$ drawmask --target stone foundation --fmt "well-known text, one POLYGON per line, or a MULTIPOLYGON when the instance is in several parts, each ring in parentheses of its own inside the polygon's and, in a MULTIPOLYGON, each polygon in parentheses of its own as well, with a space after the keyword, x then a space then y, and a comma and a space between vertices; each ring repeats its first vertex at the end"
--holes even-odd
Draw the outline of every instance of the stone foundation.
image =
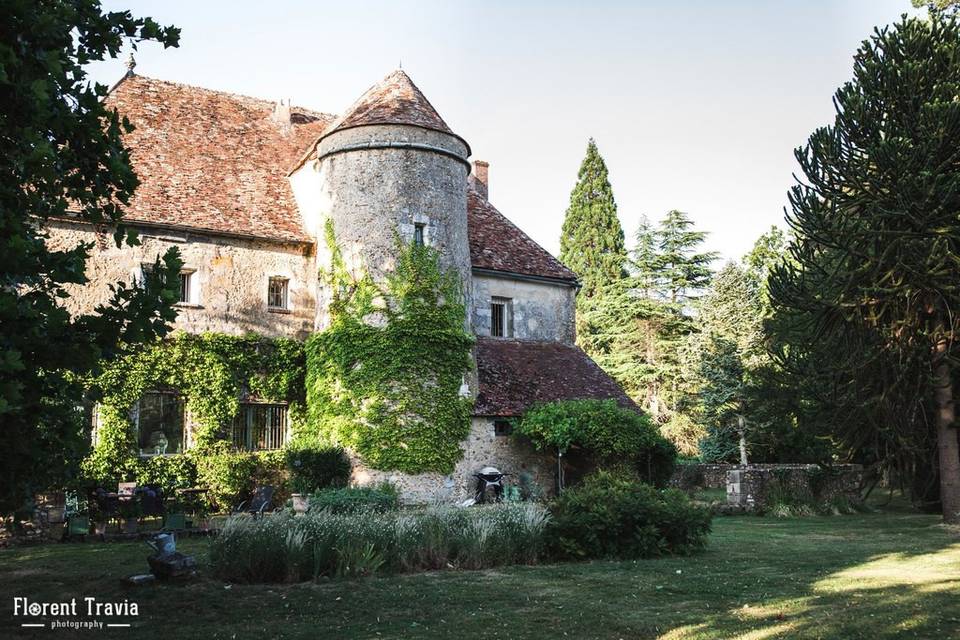
POLYGON ((475 417, 472 421, 471 432, 462 445, 465 453, 450 476, 437 473, 405 474, 400 472, 375 470, 366 466, 357 458, 353 458, 352 484, 363 486, 388 481, 399 489, 403 503, 414 504, 461 501, 473 497, 475 490, 474 474, 484 467, 492 466, 509 475, 506 479, 507 483, 517 485, 521 473, 528 473, 546 496, 554 491, 554 466, 549 457, 512 437, 495 435, 493 419, 475 417))

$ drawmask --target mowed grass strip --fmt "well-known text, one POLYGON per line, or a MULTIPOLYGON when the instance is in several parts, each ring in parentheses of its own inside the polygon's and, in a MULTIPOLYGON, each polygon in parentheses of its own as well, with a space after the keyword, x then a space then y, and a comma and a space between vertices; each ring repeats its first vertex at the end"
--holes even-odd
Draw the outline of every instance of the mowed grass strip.
MULTIPOLYGON (((141 544, 61 544, 0 550, 0 638, 41 637, 50 631, 24 631, 12 617, 12 597, 19 595, 38 601, 58 601, 95 595, 100 601, 129 599, 139 604, 140 618, 131 621, 135 628, 109 634, 139 638, 619 638, 711 639, 716 638, 960 638, 960 533, 938 524, 939 518, 898 509, 864 515, 786 519, 734 517, 716 519, 708 550, 695 556, 626 562, 599 562, 507 568, 478 572, 454 571, 289 585, 226 585, 205 572, 188 583, 133 588, 122 586, 121 577, 146 571, 147 548, 141 544)), ((208 541, 189 538, 178 543, 183 551, 195 554, 204 567, 208 541)))

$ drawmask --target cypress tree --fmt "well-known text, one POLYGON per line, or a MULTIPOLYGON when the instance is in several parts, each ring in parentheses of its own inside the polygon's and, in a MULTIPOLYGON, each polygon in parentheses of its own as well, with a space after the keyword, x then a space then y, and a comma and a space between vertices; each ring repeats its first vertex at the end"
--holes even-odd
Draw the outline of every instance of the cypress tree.
POLYGON ((597 148, 595 141, 591 138, 588 143, 586 154, 579 170, 577 183, 572 192, 562 229, 560 260, 578 275, 583 285, 578 299, 591 298, 604 285, 624 276, 626 253, 623 230, 617 215, 617 208, 606 165, 597 148))

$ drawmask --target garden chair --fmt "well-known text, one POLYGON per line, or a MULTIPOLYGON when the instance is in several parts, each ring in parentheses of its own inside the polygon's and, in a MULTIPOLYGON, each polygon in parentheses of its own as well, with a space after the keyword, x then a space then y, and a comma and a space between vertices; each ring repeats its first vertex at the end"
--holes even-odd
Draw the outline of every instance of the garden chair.
POLYGON ((137 497, 140 501, 142 517, 158 517, 162 518, 165 514, 164 502, 164 498, 162 490, 158 485, 145 485, 136 489, 137 497))
POLYGON ((75 536, 85 537, 88 533, 90 524, 88 514, 80 512, 84 509, 79 496, 76 492, 70 492, 66 494, 65 500, 64 517, 66 523, 63 534, 63 540, 68 540, 75 536))
POLYGON ((271 510, 274 492, 274 488, 268 485, 267 486, 257 487, 254 492, 252 498, 248 501, 241 502, 233 513, 248 513, 257 516, 261 516, 266 512, 271 510))

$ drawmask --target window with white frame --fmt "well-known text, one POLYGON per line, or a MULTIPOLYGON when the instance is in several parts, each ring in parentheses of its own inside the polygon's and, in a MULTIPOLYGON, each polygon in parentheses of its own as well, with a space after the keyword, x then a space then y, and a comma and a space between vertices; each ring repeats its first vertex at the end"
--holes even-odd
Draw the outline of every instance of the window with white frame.
POLYGON ((270 277, 268 287, 268 308, 276 310, 288 310, 288 297, 289 279, 281 277, 270 277))
POLYGON ((182 395, 172 392, 146 392, 139 402, 136 414, 136 428, 139 453, 144 456, 182 453, 185 448, 185 407, 182 395))
POLYGON ((279 449, 286 444, 287 434, 287 406, 278 404, 241 403, 240 409, 232 425, 231 438, 233 444, 236 449, 244 451, 255 451, 279 449))
POLYGON ((513 301, 509 298, 495 296, 491 298, 490 308, 491 314, 491 331, 490 335, 494 337, 513 337, 513 301))
POLYGON ((179 284, 180 290, 179 303, 189 305, 198 304, 198 290, 196 278, 194 270, 187 269, 180 271, 179 278, 179 284))

